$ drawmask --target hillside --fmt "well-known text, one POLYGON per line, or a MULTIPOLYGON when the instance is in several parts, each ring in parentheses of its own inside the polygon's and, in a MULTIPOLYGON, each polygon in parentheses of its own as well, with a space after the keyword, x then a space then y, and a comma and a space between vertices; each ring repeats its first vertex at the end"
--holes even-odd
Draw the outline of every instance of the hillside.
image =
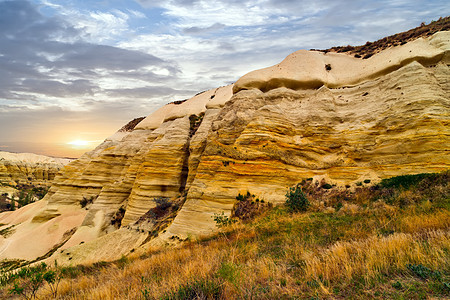
POLYGON ((42 199, 49 188, 55 176, 65 165, 69 163, 72 159, 56 158, 28 153, 11 153, 0 150, 0 212, 14 209, 12 205, 16 207, 26 205, 27 203, 42 199))
POLYGON ((0 151, 0 183, 5 184, 9 184, 26 183, 32 181, 38 184, 52 181, 61 168, 74 159, 56 158, 28 153, 13 153, 2 151, 0 151))
MULTIPOLYGON (((67 165, 57 177, 44 199, 15 211, 0 214, 0 230, 9 232, 0 238, 0 259, 28 261, 44 260, 64 265, 116 260, 125 255, 167 245, 176 246, 188 239, 217 232, 214 217, 222 213, 224 217, 230 216, 239 194, 249 193, 274 205, 284 204, 287 189, 306 179, 323 190, 334 189, 350 193, 366 183, 375 184, 384 179, 399 175, 444 172, 450 167, 449 147, 450 31, 440 31, 379 52, 366 59, 359 59, 350 54, 300 50, 290 55, 277 65, 248 73, 232 85, 209 90, 184 101, 177 101, 166 105, 144 119, 135 121, 107 139, 95 149, 67 165)), ((330 203, 323 200, 323 210, 337 209, 330 203)))
MULTIPOLYGON (((359 186, 352 192, 332 187, 324 190, 307 179, 300 184, 311 204, 306 212, 293 212, 281 205, 271 209, 252 197, 242 196, 233 210, 238 222, 221 228, 220 233, 197 240, 191 239, 179 248, 148 249, 143 253, 133 253, 114 262, 100 262, 88 265, 55 268, 57 278, 62 278, 55 297, 47 284, 40 288, 38 297, 48 299, 274 299, 447 299, 450 295, 450 262, 448 254, 450 250, 450 199, 449 172, 439 174, 426 174, 402 176, 383 180, 380 184, 372 186, 359 186), (239 214, 243 207, 255 207, 253 218, 241 220, 246 214, 239 214)), ((0 281, 3 288, 0 297, 6 297, 9 290, 13 290, 13 278, 4 275, 0 281)), ((19 287, 25 287, 27 281, 14 280, 19 287)))

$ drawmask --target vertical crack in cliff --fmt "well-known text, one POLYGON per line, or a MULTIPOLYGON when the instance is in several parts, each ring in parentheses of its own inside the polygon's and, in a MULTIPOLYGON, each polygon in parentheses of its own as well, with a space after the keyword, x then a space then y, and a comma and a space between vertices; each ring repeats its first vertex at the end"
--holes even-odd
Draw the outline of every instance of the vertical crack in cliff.
POLYGON ((182 196, 184 194, 188 176, 189 172, 189 167, 188 165, 190 153, 189 147, 190 149, 190 142, 191 138, 190 137, 185 145, 184 150, 183 164, 180 176, 180 186, 179 191, 182 196))
POLYGON ((180 177, 180 186, 179 191, 182 196, 186 192, 185 189, 189 173, 189 168, 190 146, 190 142, 200 126, 203 120, 204 112, 201 112, 198 116, 194 114, 189 116, 190 126, 188 139, 184 147, 184 152, 183 163, 181 172, 180 177))

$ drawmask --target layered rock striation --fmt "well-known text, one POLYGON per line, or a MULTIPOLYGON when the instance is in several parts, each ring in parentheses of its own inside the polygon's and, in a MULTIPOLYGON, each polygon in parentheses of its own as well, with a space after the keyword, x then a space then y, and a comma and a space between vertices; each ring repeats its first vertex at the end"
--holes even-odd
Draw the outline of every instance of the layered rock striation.
POLYGON ((35 184, 47 184, 48 182, 53 180, 56 175, 65 165, 69 163, 73 159, 56 158, 28 153, 13 153, 2 151, 0 151, 0 183, 12 184, 33 182, 35 184))
POLYGON ((308 177, 341 186, 355 184, 366 179, 376 181, 390 176, 447 170, 450 165, 449 146, 450 32, 439 32, 428 38, 421 38, 403 45, 386 49, 367 59, 360 59, 345 54, 303 50, 293 53, 278 65, 249 73, 231 85, 207 91, 184 102, 174 102, 163 107, 143 120, 132 129, 118 132, 95 149, 68 165, 55 181, 44 200, 31 209, 0 215, 0 222, 14 227, 15 233, 0 240, 0 258, 17 258, 30 259, 42 256, 68 263, 115 259, 139 248, 163 244, 214 231, 213 214, 222 211, 229 213, 237 195, 248 191, 267 201, 281 204, 288 187, 308 177), (177 205, 163 227, 155 212, 161 198, 177 205), (47 239, 45 243, 36 242, 34 248, 26 253, 18 251, 23 243, 47 239))

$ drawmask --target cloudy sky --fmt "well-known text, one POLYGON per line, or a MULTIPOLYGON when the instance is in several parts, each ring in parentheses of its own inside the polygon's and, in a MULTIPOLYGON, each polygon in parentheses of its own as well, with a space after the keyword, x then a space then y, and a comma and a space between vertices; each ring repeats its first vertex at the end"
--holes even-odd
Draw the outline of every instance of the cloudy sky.
POLYGON ((133 118, 148 115, 162 105, 171 101, 189 98, 198 92, 231 83, 249 71, 278 63, 290 53, 300 49, 323 48, 340 45, 358 45, 418 26, 422 22, 429 22, 448 15, 450 10, 447 0, 332 0, 305 1, 301 0, 111 0, 93 1, 71 0, 0 0, 0 150, 77 157, 87 149, 93 147, 133 118), (85 141, 84 145, 68 145, 75 140, 85 141))

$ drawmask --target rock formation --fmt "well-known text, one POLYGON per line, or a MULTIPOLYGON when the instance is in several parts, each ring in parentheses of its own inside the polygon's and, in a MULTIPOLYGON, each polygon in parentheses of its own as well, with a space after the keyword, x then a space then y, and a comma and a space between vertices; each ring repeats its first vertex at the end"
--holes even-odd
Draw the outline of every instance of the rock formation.
POLYGON ((13 153, 0 151, 0 182, 10 184, 33 182, 35 184, 46 184, 50 181, 52 181, 58 172, 67 164, 72 160, 70 159, 56 158, 28 153, 13 153))
POLYGON ((449 148, 450 32, 443 31, 426 38, 420 38, 402 45, 386 49, 364 60, 346 54, 299 50, 272 67, 252 72, 239 79, 235 84, 203 92, 186 101, 168 104, 146 118, 134 128, 117 132, 92 151, 65 167, 43 200, 16 211, 0 214, 1 229, 12 225, 14 232, 7 237, 0 237, 0 258, 33 259, 47 257, 60 263, 74 263, 115 259, 136 249, 160 245, 211 232, 215 229, 213 214, 224 211, 229 214, 237 195, 248 191, 267 201, 281 204, 288 187, 306 178, 325 181, 338 186, 353 185, 366 179, 376 181, 390 176, 447 170, 450 164, 449 148), (162 226, 157 217, 158 198, 173 203, 173 216, 162 226))

